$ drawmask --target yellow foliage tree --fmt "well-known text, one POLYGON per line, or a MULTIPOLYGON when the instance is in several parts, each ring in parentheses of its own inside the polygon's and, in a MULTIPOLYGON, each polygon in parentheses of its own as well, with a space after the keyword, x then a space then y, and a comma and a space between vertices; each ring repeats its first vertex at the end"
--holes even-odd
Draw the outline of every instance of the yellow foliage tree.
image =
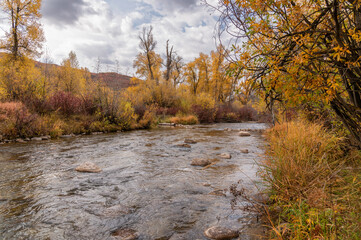
POLYGON ((44 39, 40 21, 41 16, 40 12, 41 4, 41 0, 2 0, 0 3, 1 8, 2 8, 6 15, 11 27, 9 31, 5 32, 5 38, 1 40, 0 44, 1 48, 6 50, 11 53, 13 59, 17 59, 24 56, 30 57, 39 55, 39 49, 44 39))
POLYGON ((65 91, 66 92, 70 92, 74 94, 80 94, 84 92, 86 79, 84 77, 84 72, 80 69, 79 68, 79 64, 76 55, 72 50, 69 54, 68 58, 64 59, 61 65, 62 67, 58 69, 58 80, 59 80, 58 84, 59 90, 65 91))
POLYGON ((220 1, 219 9, 223 14, 221 18, 221 31, 229 31, 237 38, 237 42, 242 42, 242 46, 234 45, 232 50, 238 56, 237 67, 253 73, 253 79, 264 92, 270 110, 276 101, 281 101, 285 104, 296 106, 305 103, 321 101, 330 106, 339 117, 361 148, 361 54, 360 50, 361 42, 361 6, 360 1, 324 0, 311 1, 307 0, 276 0, 272 1, 256 0, 233 0, 229 1, 220 1))
POLYGON ((14 100, 20 100, 24 99, 28 97, 38 96, 41 82, 41 72, 34 66, 34 62, 27 58, 23 58, 14 62, 10 55, 3 57, 0 61, 0 86, 0 90, 3 94, 3 98, 14 100))

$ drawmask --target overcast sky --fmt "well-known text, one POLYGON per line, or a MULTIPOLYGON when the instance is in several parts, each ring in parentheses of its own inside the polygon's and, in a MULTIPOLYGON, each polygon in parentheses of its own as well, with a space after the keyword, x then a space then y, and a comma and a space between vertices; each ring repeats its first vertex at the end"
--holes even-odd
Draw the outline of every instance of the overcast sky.
POLYGON ((144 26, 152 25, 155 39, 158 43, 156 51, 164 56, 167 38, 173 46, 175 51, 187 61, 193 60, 201 52, 207 53, 215 49, 214 30, 217 19, 217 15, 213 13, 198 0, 43 0, 42 12, 43 16, 42 22, 46 39, 44 46, 55 63, 59 64, 68 54, 72 49, 77 55, 81 66, 94 71, 98 56, 103 64, 102 71, 112 71, 114 62, 118 60, 121 66, 121 72, 131 74, 135 71, 132 70, 133 61, 139 50, 139 33, 144 26))

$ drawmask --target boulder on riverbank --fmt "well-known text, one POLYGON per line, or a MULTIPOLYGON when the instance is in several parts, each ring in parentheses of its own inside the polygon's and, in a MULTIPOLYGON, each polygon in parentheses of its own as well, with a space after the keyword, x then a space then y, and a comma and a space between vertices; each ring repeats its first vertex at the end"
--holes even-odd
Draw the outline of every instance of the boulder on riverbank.
POLYGON ((94 173, 98 173, 102 171, 102 169, 95 164, 90 162, 86 162, 82 164, 75 169, 76 171, 81 172, 94 173))
POLYGON ((248 132, 244 131, 240 131, 239 134, 239 136, 243 137, 247 137, 252 135, 248 132))
POLYGON ((207 238, 217 240, 229 240, 235 238, 239 236, 239 232, 237 231, 222 227, 216 226, 212 226, 214 227, 211 227, 206 230, 205 230, 204 234, 207 238))

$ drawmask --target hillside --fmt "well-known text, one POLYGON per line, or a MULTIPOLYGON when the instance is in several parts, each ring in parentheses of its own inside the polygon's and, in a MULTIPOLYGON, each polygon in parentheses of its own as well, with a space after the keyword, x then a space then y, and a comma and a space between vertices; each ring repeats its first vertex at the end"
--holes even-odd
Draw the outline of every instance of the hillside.
MULTIPOLYGON (((110 73, 91 73, 91 77, 93 81, 99 82, 112 89, 116 91, 121 91, 119 90, 125 89, 130 86, 130 81, 131 77, 113 72, 108 72, 110 73)), ((56 64, 48 63, 43 63, 38 61, 34 61, 36 67, 41 69, 45 69, 47 65, 51 68, 53 67, 57 68, 61 68, 61 66, 56 64)), ((7 53, 0 52, 0 58, 5 57, 3 56, 7 53)))
POLYGON ((91 77, 93 81, 101 82, 102 83, 106 86, 116 91, 119 91, 126 88, 130 86, 130 81, 131 77, 124 75, 112 72, 108 73, 101 73, 95 74, 97 73, 91 73, 91 77))

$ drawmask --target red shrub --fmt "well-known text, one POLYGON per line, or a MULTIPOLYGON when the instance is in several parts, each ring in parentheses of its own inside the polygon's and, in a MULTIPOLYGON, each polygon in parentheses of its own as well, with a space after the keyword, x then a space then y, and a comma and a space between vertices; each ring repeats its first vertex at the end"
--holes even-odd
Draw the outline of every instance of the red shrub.
POLYGON ((216 118, 216 122, 230 122, 251 121, 255 121, 258 119, 258 115, 256 110, 250 106, 244 106, 240 108, 234 107, 232 105, 228 104, 224 104, 222 105, 218 105, 217 110, 216 118))
POLYGON ((2 133, 6 136, 11 138, 20 137, 26 137, 34 135, 38 131, 38 127, 37 123, 38 117, 36 114, 31 114, 28 110, 25 105, 19 102, 7 102, 5 103, 0 103, 0 122, 2 122, 2 133))
POLYGON ((200 123, 211 123, 215 122, 215 117, 217 112, 217 108, 207 108, 203 107, 200 105, 193 105, 192 108, 192 112, 195 113, 200 123))
POLYGON ((82 109, 84 113, 91 115, 95 114, 98 108, 94 100, 91 96, 87 96, 82 99, 82 109))
POLYGON ((49 103, 50 105, 52 110, 61 112, 63 114, 68 116, 74 114, 78 114, 83 112, 82 100, 76 96, 70 93, 60 91, 56 93, 49 99, 49 103))

